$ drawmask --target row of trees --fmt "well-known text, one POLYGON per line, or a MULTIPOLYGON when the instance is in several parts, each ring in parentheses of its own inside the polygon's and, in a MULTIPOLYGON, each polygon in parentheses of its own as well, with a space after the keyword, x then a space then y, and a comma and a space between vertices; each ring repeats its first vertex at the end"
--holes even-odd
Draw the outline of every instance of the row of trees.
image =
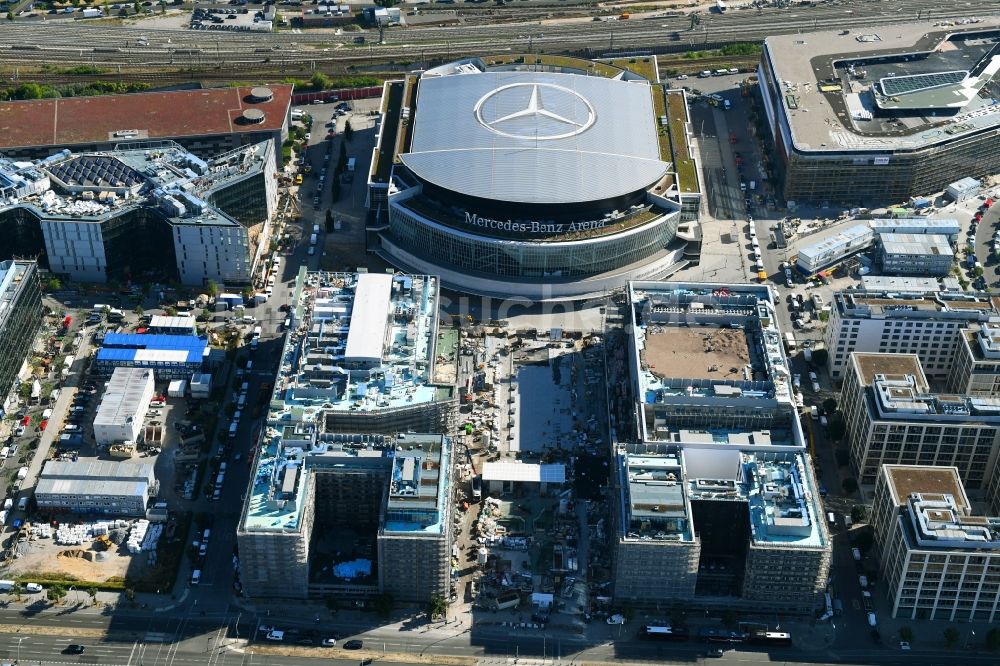
MULTIPOLYGON (((948 648, 955 648, 959 643, 961 639, 961 631, 952 625, 943 630, 943 637, 948 648)), ((992 628, 985 634, 985 644, 988 649, 992 650, 996 650, 1000 649, 1000 628, 992 628)), ((899 629, 900 640, 910 643, 915 641, 916 635, 913 629, 908 626, 904 626, 899 629)))

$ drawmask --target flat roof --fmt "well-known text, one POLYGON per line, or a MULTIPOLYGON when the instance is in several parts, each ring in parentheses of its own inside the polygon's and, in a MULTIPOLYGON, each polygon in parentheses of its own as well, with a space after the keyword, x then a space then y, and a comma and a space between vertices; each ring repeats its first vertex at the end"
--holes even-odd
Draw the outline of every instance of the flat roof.
POLYGON ((945 256, 952 259, 955 254, 947 237, 939 234, 891 233, 882 233, 879 241, 883 249, 887 254, 908 255, 922 255, 945 256))
POLYGON ((483 481, 505 481, 561 484, 565 482, 565 466, 561 464, 538 464, 515 462, 487 462, 483 464, 482 477, 483 481))
POLYGON ((155 315, 150 318, 149 328, 159 328, 176 329, 193 330, 196 325, 196 318, 192 316, 175 316, 155 315))
POLYGON ((840 312, 845 316, 896 318, 918 317, 922 319, 959 319, 967 321, 985 320, 1000 316, 998 309, 999 298, 985 292, 959 292, 937 291, 932 293, 904 290, 848 290, 834 292, 834 299, 840 312))
POLYGON ((851 363, 860 375, 863 385, 872 385, 877 374, 893 377, 908 375, 915 377, 917 384, 927 390, 928 385, 918 356, 914 354, 886 353, 873 353, 853 352, 851 356, 851 363))
POLYGON ((970 507, 957 467, 949 466, 928 466, 885 464, 882 468, 894 501, 898 507, 904 505, 912 494, 951 494, 961 508, 966 510, 970 507))
POLYGON ((861 279, 863 288, 867 290, 882 290, 905 291, 925 293, 933 293, 941 290, 941 283, 935 278, 884 276, 862 275, 861 279))
POLYGON ((191 335, 174 335, 119 333, 110 333, 105 336, 103 344, 96 357, 97 361, 106 360, 138 360, 199 363, 203 360, 204 352, 208 341, 202 337, 191 335))
POLYGON ((346 345, 345 360, 352 362, 363 362, 378 363, 382 360, 390 312, 391 294, 393 283, 393 276, 388 274, 369 273, 358 276, 346 345))
POLYGON ((126 142, 132 140, 165 139, 248 132, 277 131, 282 128, 288 115, 293 87, 285 83, 268 86, 273 96, 269 101, 258 101, 251 94, 252 87, 220 88, 18 101, 0 102, 0 149, 46 146, 70 146, 84 144, 126 142), (264 110, 264 119, 258 124, 242 124, 243 113, 250 109, 264 110))
POLYGON ((978 94, 1000 65, 991 43, 979 44, 979 34, 1000 29, 1000 18, 977 19, 974 24, 953 27, 939 26, 927 21, 868 27, 860 30, 836 30, 768 36, 765 44, 783 114, 790 126, 792 142, 798 150, 823 152, 851 150, 861 152, 911 150, 1000 124, 1000 107, 978 94), (961 79, 952 81, 925 76, 960 70, 967 72, 961 79), (880 81, 885 82, 886 90, 894 94, 883 95, 880 81), (912 93, 900 92, 909 82, 912 93), (853 72, 846 68, 856 62, 853 72))
POLYGON ((154 384, 154 374, 152 369, 119 367, 114 370, 107 384, 93 422, 94 426, 103 425, 125 425, 141 421, 142 417, 148 410, 149 405, 148 400, 149 396, 145 394, 146 389, 154 384))
POLYGON ((665 176, 671 165, 660 159, 657 131, 661 120, 655 117, 649 81, 626 81, 582 74, 542 71, 481 70, 474 66, 462 73, 420 78, 410 151, 398 157, 418 177, 440 187, 469 196, 491 200, 537 204, 571 203, 611 199, 647 188, 665 176))

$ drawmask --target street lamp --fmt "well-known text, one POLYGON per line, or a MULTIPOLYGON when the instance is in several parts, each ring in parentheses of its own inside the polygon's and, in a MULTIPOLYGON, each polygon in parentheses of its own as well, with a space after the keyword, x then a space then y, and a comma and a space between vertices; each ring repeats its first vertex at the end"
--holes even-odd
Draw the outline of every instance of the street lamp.
POLYGON ((27 636, 22 636, 17 639, 17 661, 19 664, 20 660, 20 649, 22 641, 28 638, 27 636))

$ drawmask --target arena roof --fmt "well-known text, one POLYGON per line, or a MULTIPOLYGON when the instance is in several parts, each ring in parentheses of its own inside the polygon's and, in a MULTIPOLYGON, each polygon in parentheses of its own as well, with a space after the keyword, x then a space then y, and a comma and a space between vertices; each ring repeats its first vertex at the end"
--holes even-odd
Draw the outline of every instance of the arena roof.
POLYGON ((420 79, 411 151, 399 157, 416 176, 442 188, 485 199, 535 204, 585 202, 613 198, 645 188, 663 176, 670 166, 658 158, 657 127, 650 87, 646 82, 628 82, 593 76, 545 72, 489 71, 420 79))
POLYGON ((291 101, 292 85, 273 85, 271 101, 254 101, 249 87, 177 91, 0 102, 0 149, 39 146, 66 146, 135 140, 177 138, 231 133, 243 131, 277 131, 283 126, 291 101), (265 114, 262 123, 242 126, 238 123, 244 111, 253 108, 263 110, 265 114))

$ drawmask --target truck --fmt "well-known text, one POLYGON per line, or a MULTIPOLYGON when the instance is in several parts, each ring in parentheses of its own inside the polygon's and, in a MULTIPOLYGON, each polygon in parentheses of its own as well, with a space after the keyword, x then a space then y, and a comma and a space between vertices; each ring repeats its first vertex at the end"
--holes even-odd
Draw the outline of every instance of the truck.
POLYGON ((0 592, 8 592, 12 590, 15 586, 16 582, 12 580, 0 580, 0 592))
POLYGON ((786 348, 789 353, 793 353, 796 351, 797 347, 796 341, 793 332, 785 332, 785 340, 786 348))
POLYGON ((98 18, 103 16, 102 10, 95 8, 86 8, 82 10, 82 14, 83 18, 98 18))

